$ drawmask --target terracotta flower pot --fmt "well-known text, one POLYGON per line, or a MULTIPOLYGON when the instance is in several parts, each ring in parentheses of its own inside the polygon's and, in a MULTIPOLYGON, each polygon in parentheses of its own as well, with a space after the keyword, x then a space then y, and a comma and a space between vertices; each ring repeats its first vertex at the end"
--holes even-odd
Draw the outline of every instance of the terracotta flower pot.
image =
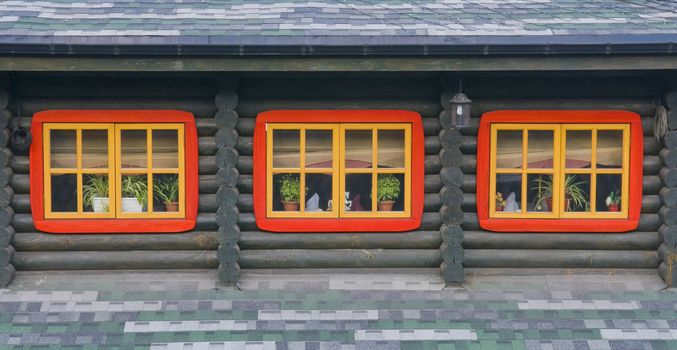
MULTIPOLYGON (((548 210, 551 211, 553 210, 552 203, 552 197, 545 197, 545 201, 548 207, 548 210)), ((564 208, 566 212, 569 207, 570 207, 570 198, 568 197, 566 198, 565 199, 565 206, 564 208)))
POLYGON ((502 206, 497 206, 496 209, 496 211, 503 211, 504 207, 502 206))
POLYGON ((620 209, 618 204, 610 204, 608 207, 608 211, 611 212, 618 212, 619 210, 620 209))
POLYGON ((178 212, 179 205, 178 202, 164 202, 165 208, 167 212, 178 212))
POLYGON ((379 201, 378 204, 378 211, 392 211, 395 201, 379 201))
POLYGON ((299 202, 284 202, 283 200, 282 204, 285 211, 298 211, 299 209, 299 202))

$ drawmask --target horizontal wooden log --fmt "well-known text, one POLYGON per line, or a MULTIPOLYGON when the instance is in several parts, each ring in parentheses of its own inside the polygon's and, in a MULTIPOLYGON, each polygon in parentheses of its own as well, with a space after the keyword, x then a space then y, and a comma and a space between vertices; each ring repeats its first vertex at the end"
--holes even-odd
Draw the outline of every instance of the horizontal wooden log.
POLYGON ((111 77, 97 76, 96 78, 86 77, 69 77, 65 79, 61 77, 31 77, 27 79, 17 79, 15 89, 22 96, 47 99, 62 98, 85 98, 89 99, 106 98, 137 98, 141 97, 186 99, 199 98, 209 99, 216 95, 217 89, 211 81, 200 78, 168 77, 111 77))
POLYGON ((660 177, 655 175, 644 175, 643 178, 642 191, 643 195, 655 195, 659 193, 663 186, 663 184, 660 177))
POLYGON ((253 98, 260 97, 280 99, 366 99, 401 98, 405 99, 418 98, 436 99, 440 93, 439 82, 434 78, 420 78, 416 77, 396 78, 368 78, 339 77, 287 78, 276 79, 266 78, 246 78, 238 89, 238 93, 244 98, 253 98))
POLYGON ((664 168, 660 170, 659 175, 662 182, 667 187, 677 187, 677 168, 664 168))
POLYGON ((0 287, 6 287, 13 279, 15 277, 16 271, 13 265, 9 264, 11 265, 7 265, 0 267, 0 287))
MULTIPOLYGON (((245 116, 244 114, 240 114, 240 117, 237 124, 235 128, 240 136, 241 137, 249 137, 253 136, 255 127, 256 119, 256 115, 251 115, 245 116)), ((424 134, 427 136, 438 136, 441 129, 440 122, 436 114, 434 116, 422 118, 422 122, 424 130, 424 134)))
MULTIPOLYGON (((14 190, 18 194, 26 194, 30 193, 30 176, 27 174, 16 174, 11 179, 10 185, 14 190)), ((215 175, 199 175, 199 189, 200 193, 215 193, 218 188, 215 175)))
MULTIPOLYGON (((33 219, 31 214, 14 214, 12 221, 12 225, 17 232, 35 232, 36 230, 34 226, 33 219)), ((195 231, 214 231, 218 230, 218 226, 216 222, 215 213, 198 213, 196 221, 195 231)))
MULTIPOLYGON (((645 213, 641 213, 640 218, 636 231, 643 232, 654 232, 658 230, 662 223, 661 219, 658 214, 650 213, 652 214, 645 213)), ((478 219, 477 213, 472 212, 465 212, 464 215, 464 221, 461 226, 464 231, 479 231, 481 230, 478 219)))
POLYGON ((32 115, 42 110, 59 109, 125 109, 181 110, 191 112, 198 118, 212 118, 217 111, 213 101, 213 97, 201 99, 189 98, 172 99, 158 98, 136 98, 133 96, 122 98, 99 98, 95 99, 85 98, 73 98, 51 99, 25 97, 21 99, 21 106, 22 112, 26 115, 32 115))
POLYGON ((660 238, 657 232, 602 233, 501 233, 482 231, 465 231, 463 246, 466 250, 475 249, 534 249, 557 250, 648 250, 655 251, 660 244, 660 238))
POLYGON ((651 269, 657 268, 659 264, 658 252, 652 251, 604 250, 531 250, 521 249, 517 250, 499 249, 479 249, 475 250, 464 250, 464 267, 469 268, 627 268, 638 269, 642 268, 651 269))
POLYGON ((562 99, 519 99, 515 98, 507 99, 478 98, 472 97, 472 115, 478 117, 487 112, 498 110, 602 110, 623 110, 635 112, 644 117, 652 117, 656 108, 655 97, 629 98, 600 98, 596 99, 588 98, 562 99))
POLYGON ((216 154, 217 149, 216 145, 214 141, 214 137, 208 136, 204 136, 206 137, 199 137, 198 140, 198 149, 199 155, 204 156, 212 156, 216 154))
POLYGON ((662 243, 669 247, 677 247, 677 226, 662 225, 658 231, 659 236, 662 243))
POLYGON ((24 232, 15 235, 13 246, 20 252, 31 251, 120 251, 163 250, 169 251, 176 250, 216 250, 219 244, 216 232, 196 232, 160 234, 49 234, 38 232, 24 232))
MULTIPOLYGON (((463 89, 466 94, 472 98, 522 98, 543 99, 554 98, 616 98, 620 97, 627 98, 634 98, 639 97, 650 98, 656 96, 659 85, 655 80, 647 77, 568 77, 559 76, 555 78, 527 77, 500 77, 493 76, 489 77, 474 77, 464 81, 463 89)), ((447 99, 457 91, 458 85, 457 79, 450 79, 446 85, 447 89, 442 95, 441 100, 447 99)))
POLYGON ((189 250, 191 251, 99 251, 27 252, 19 252, 14 256, 13 264, 18 271, 32 271, 37 270, 41 271, 60 270, 125 270, 132 269, 136 270, 175 269, 215 269, 218 265, 215 251, 189 250))
POLYGON ((665 262, 661 262, 658 268, 658 273, 661 278, 666 282, 667 287, 675 287, 675 283, 677 283, 677 271, 666 263, 665 262))
POLYGON ((642 197, 642 202, 641 213, 657 213, 663 204, 659 195, 646 195, 642 197))
MULTIPOLYGON (((477 136, 480 122, 480 115, 477 115, 469 120, 469 125, 460 129, 461 134, 471 136, 477 136)), ((645 137, 653 137, 653 131, 654 119, 652 113, 651 115, 640 118, 642 125, 643 133, 645 137)), ((473 106, 474 109, 474 103, 473 106)))
POLYGON ((240 255, 240 266, 244 269, 302 268, 421 268, 438 267, 441 262, 440 254, 438 249, 370 249, 324 249, 320 250, 243 250, 240 255))
POLYGON ((242 250, 272 250, 295 249, 406 249, 437 249, 441 243, 439 231, 417 231, 398 233, 394 232, 376 233, 275 233, 255 231, 251 232, 243 232, 240 239, 239 244, 242 250))
POLYGON ((441 111, 441 106, 436 98, 422 99, 401 98, 395 99, 307 99, 306 97, 297 99, 263 99, 241 98, 236 110, 243 116, 255 116, 262 112, 270 110, 303 110, 316 109, 325 110, 329 109, 334 110, 340 109, 375 110, 404 110, 413 111, 418 113, 425 117, 435 117, 441 111))

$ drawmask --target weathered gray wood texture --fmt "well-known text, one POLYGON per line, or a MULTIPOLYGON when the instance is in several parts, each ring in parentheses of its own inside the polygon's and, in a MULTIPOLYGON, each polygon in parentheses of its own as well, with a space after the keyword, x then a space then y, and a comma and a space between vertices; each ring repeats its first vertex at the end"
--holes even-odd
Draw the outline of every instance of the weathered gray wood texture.
MULTIPOLYGON (((658 87, 656 80, 644 78, 625 78, 619 77, 544 79, 534 78, 497 79, 488 77, 477 79, 466 79, 464 90, 473 101, 473 111, 470 126, 461 130, 463 136, 460 147, 463 157, 464 184, 462 188, 464 193, 462 207, 465 216, 462 228, 465 232, 464 249, 464 266, 477 268, 528 267, 601 267, 624 268, 656 268, 658 264, 657 249, 661 240, 657 232, 662 223, 659 211, 668 192, 661 196, 662 178, 668 178, 677 183, 677 172, 673 173, 663 169, 663 161, 659 155, 663 145, 653 137, 653 118, 658 87), (644 135, 644 176, 641 220, 636 232, 599 234, 587 233, 497 233, 482 231, 478 224, 475 191, 476 182, 475 173, 476 169, 477 133, 481 113, 498 109, 617 109, 634 111, 642 116, 644 135)), ((445 104, 456 91, 452 86, 443 93, 441 103, 445 104)), ((665 216, 677 218, 677 214, 670 211, 665 216)))
POLYGON ((662 220, 662 225, 658 231, 660 238, 659 256, 660 258, 659 275, 664 279, 669 287, 673 287, 677 286, 677 87, 674 86, 664 93, 663 100, 668 113, 668 126, 669 130, 663 140, 664 147, 659 153, 664 165, 659 174, 664 186, 659 193, 663 206, 659 211, 659 215, 662 220))
POLYGON ((219 127, 214 117, 217 112, 215 97, 220 88, 218 79, 146 76, 142 77, 122 77, 110 75, 93 77, 16 75, 14 88, 19 97, 13 108, 14 114, 22 113, 12 120, 11 124, 30 127, 32 115, 41 110, 56 109, 179 109, 195 114, 198 131, 200 190, 197 228, 193 232, 168 234, 50 234, 36 231, 33 225, 30 205, 29 170, 28 153, 16 152, 4 171, 0 171, 0 182, 7 181, 9 190, 14 196, 0 196, 0 207, 4 198, 9 197, 9 209, 17 213, 10 218, 12 225, 9 230, 0 229, 0 236, 14 234, 12 242, 17 247, 13 262, 18 270, 73 269, 111 269, 216 268, 218 264, 216 257, 218 246, 217 232, 219 227, 216 212, 220 205, 217 195, 219 187, 217 173, 219 168, 215 138, 219 127))
POLYGON ((0 198, 0 287, 6 286, 13 280, 15 273, 15 268, 12 262, 15 252, 12 242, 15 233, 11 225, 14 212, 10 205, 13 193, 9 185, 14 172, 9 167, 13 153, 9 149, 9 136, 10 132, 7 128, 11 120, 12 113, 9 109, 10 92, 7 89, 9 76, 0 74, 0 170, 0 191, 4 193, 0 198))
POLYGON ((272 79, 242 79, 238 91, 239 100, 237 109, 239 120, 236 127, 239 137, 236 147, 239 154, 237 165, 240 174, 238 186, 240 194, 238 205, 240 214, 239 226, 242 231, 240 241, 240 264, 243 269, 264 268, 377 267, 440 267, 440 247, 442 243, 440 232, 442 221, 439 213, 443 203, 440 194, 442 186, 439 174, 442 165, 439 154, 442 148, 439 139, 441 127, 438 117, 441 107, 439 97, 442 90, 439 78, 365 78, 349 79, 336 77, 315 79, 288 78, 272 79), (405 109, 420 113, 423 118, 425 133, 425 188, 424 223, 419 230, 401 233, 272 233, 259 230, 254 223, 251 180, 253 136, 256 115, 263 111, 277 109, 405 109))
POLYGON ((215 101, 218 111, 215 117, 218 129, 215 139, 218 148, 217 155, 217 181, 219 185, 216 196, 218 207, 216 215, 219 228, 218 232, 219 244, 217 256, 219 262, 218 271, 218 276, 221 282, 228 285, 236 285, 240 275, 239 255, 240 249, 239 245, 240 229, 237 223, 239 214, 238 205, 243 205, 239 201, 239 191, 237 187, 237 179, 239 175, 237 168, 238 152, 235 147, 238 140, 238 135, 235 129, 239 118, 235 109, 238 103, 238 95, 236 90, 237 82, 231 81, 222 87, 216 96, 215 101), (231 174, 223 177, 222 174, 231 174))

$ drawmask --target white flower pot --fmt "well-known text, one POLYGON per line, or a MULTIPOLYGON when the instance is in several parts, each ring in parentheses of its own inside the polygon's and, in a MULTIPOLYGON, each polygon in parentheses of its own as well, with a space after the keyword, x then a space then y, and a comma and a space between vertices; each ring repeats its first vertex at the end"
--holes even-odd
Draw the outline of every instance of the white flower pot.
POLYGON ((92 205, 93 211, 99 213, 104 212, 108 212, 109 210, 109 198, 101 197, 93 197, 92 200, 92 205))
POLYGON ((143 210, 141 203, 135 198, 131 197, 133 198, 122 198, 122 212, 142 212, 143 210))

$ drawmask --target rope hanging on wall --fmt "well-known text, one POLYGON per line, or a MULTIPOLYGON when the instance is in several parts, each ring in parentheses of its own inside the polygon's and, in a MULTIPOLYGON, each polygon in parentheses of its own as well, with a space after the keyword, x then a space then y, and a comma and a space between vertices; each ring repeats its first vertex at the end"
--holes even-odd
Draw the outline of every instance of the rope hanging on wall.
POLYGON ((668 131, 667 109, 660 103, 656 110, 654 118, 654 135, 657 140, 662 142, 664 138, 668 131))
POLYGON ((28 128, 24 127, 15 126, 11 132, 11 136, 10 140, 12 147, 18 150, 23 151, 29 148, 32 141, 32 134, 28 128))

